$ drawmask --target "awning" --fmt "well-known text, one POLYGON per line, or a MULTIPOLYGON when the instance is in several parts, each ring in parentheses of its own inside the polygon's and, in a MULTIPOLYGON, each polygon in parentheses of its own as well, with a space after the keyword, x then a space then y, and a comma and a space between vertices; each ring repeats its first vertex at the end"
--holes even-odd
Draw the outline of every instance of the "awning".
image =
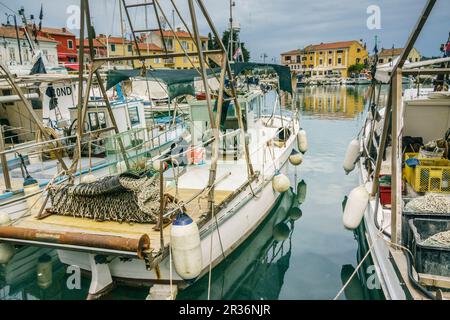
POLYGON ((239 74, 245 71, 259 69, 267 69, 272 70, 277 73, 279 78, 280 90, 293 94, 292 79, 292 75, 289 67, 276 64, 253 63, 251 62, 243 62, 241 63, 234 63, 230 65, 235 75, 239 74))
POLYGON ((79 64, 77 63, 65 63, 64 66, 66 68, 77 71, 79 70, 79 64))

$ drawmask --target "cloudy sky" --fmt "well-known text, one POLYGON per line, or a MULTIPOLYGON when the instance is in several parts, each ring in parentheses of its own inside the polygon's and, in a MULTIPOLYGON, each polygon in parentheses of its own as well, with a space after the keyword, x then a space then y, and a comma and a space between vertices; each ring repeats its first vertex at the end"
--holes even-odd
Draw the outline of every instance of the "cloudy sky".
MULTIPOLYGON (((374 46, 374 38, 378 35, 379 47, 391 48, 393 44, 397 47, 404 45, 427 0, 322 0, 318 1, 304 0, 234 0, 236 4, 234 11, 235 19, 241 23, 241 41, 245 42, 251 52, 252 60, 258 61, 265 52, 269 60, 276 59, 279 63, 279 53, 303 47, 309 44, 325 42, 363 39, 371 51, 374 46), (379 29, 368 29, 367 20, 372 17, 373 11, 367 9, 374 6, 379 8, 379 29)), ((41 2, 44 8, 44 26, 61 27, 71 23, 70 14, 71 5, 79 5, 79 0, 0 0, 0 20, 6 22, 5 13, 12 13, 9 9, 18 10, 20 6, 24 6, 28 14, 39 15, 41 2)), ((436 5, 416 46, 419 51, 426 56, 439 55, 439 45, 447 40, 450 29, 450 0, 438 0, 436 5)), ((120 34, 118 0, 91 0, 91 13, 97 33, 120 34)), ((229 0, 203 0, 220 32, 227 28, 229 16, 229 0)), ((144 27, 144 9, 131 9, 131 14, 137 28, 144 27)), ((187 0, 175 0, 185 18, 189 20, 187 13, 187 0)), ((169 0, 160 0, 168 16, 172 17, 172 8, 169 0)), ((154 11, 149 11, 149 26, 155 27, 154 11)), ((204 21, 199 19, 200 30, 205 34, 209 32, 204 21)), ((145 1, 127 0, 131 3, 145 1)), ((180 20, 176 18, 176 24, 180 26, 180 20)))

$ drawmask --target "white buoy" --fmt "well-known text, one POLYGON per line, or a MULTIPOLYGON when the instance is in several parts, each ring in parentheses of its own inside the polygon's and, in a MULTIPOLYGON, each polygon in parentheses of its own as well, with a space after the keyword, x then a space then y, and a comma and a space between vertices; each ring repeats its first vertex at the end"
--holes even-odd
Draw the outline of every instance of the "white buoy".
POLYGON ((360 154, 360 145, 358 140, 354 139, 350 143, 347 148, 343 164, 344 169, 347 174, 354 170, 357 159, 360 154))
POLYGON ((46 254, 42 254, 38 259, 37 270, 37 282, 38 286, 42 289, 46 289, 50 287, 52 283, 52 274, 53 276, 52 267, 52 260, 50 256, 46 254))
POLYGON ((298 132, 297 137, 297 139, 299 151, 303 153, 303 154, 307 152, 308 148, 308 144, 306 131, 303 129, 302 129, 298 132))
POLYGON ((303 180, 299 182, 297 186, 297 199, 299 204, 305 203, 304 202, 306 198, 307 188, 307 186, 304 180, 303 180))
MULTIPOLYGON (((161 161, 159 160, 155 160, 154 162, 153 160, 152 166, 155 171, 160 171, 161 165, 161 161)), ((163 162, 163 171, 167 169, 168 167, 167 163, 165 162, 163 162)))
POLYGON ((175 269, 180 277, 186 280, 190 280, 194 279, 200 275, 202 268, 202 254, 199 229, 197 225, 189 216, 182 212, 181 211, 174 222, 173 222, 171 230, 171 247, 175 269))
POLYGON ((293 149, 289 157, 289 161, 292 165, 296 166, 300 165, 303 161, 303 157, 302 154, 294 149, 293 149))
POLYGON ((91 173, 90 173, 86 175, 84 175, 81 179, 81 183, 88 184, 93 183, 98 181, 96 180, 98 180, 96 176, 91 173))
POLYGON ((361 185, 351 191, 348 197, 345 207, 343 217, 343 222, 344 226, 348 229, 353 230, 357 228, 361 222, 365 211, 369 201, 369 194, 365 186, 361 185))
POLYGON ((289 226, 286 224, 282 222, 274 226, 273 233, 274 239, 277 241, 283 241, 288 239, 290 232, 289 226))
POLYGON ((7 212, 1 212, 0 210, 0 226, 3 226, 8 225, 11 221, 9 214, 5 213, 7 212))
POLYGON ((278 172, 279 173, 276 173, 272 181, 272 185, 274 190, 278 192, 282 193, 288 190, 290 186, 290 182, 287 176, 278 172))

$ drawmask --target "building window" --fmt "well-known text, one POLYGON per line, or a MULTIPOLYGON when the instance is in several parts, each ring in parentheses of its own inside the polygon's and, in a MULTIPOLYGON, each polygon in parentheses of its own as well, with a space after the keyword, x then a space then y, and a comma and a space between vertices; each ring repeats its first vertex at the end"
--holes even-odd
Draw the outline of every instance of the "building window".
POLYGON ((10 62, 16 62, 16 55, 15 48, 13 47, 9 47, 9 58, 10 62))
POLYGON ((361 48, 357 48, 357 53, 360 53, 361 52, 361 48))
POLYGON ((130 43, 128 46, 128 52, 132 52, 132 46, 130 43))
POLYGON ((322 65, 323 64, 323 60, 321 59, 319 59, 319 65, 322 65))
POLYGON ((183 57, 183 63, 188 63, 188 61, 187 57, 183 57))
POLYGON ((187 41, 181 41, 181 45, 183 49, 188 50, 189 49, 187 41))
POLYGON ((161 59, 159 58, 155 58, 154 60, 155 64, 160 64, 161 63, 161 59))
POLYGON ((67 40, 67 46, 69 49, 73 49, 73 40, 69 40, 71 39, 67 40))
POLYGON ((310 61, 314 60, 313 59, 313 56, 310 56, 310 61))
POLYGON ((328 54, 332 54, 332 51, 328 51, 328 54))
POLYGON ((324 53, 321 51, 320 50, 319 55, 322 55, 324 53))
POLYGON ((342 58, 340 57, 338 57, 337 62, 339 65, 342 64, 342 58))
POLYGON ((382 64, 383 62, 384 64, 384 59, 379 59, 379 61, 378 62, 382 64))
POLYGON ((331 65, 332 65, 332 60, 330 57, 328 60, 328 64, 331 65))
POLYGON ((116 51, 116 45, 115 44, 111 44, 111 51, 114 52, 116 51))
POLYGON ((360 64, 360 58, 356 58, 356 64, 360 64))

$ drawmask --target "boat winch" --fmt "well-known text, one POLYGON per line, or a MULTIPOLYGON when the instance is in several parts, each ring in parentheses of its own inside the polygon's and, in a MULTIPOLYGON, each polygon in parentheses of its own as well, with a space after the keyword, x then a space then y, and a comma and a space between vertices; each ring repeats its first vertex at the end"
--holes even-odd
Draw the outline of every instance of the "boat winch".
POLYGON ((282 174, 278 171, 277 171, 272 181, 272 185, 274 190, 281 193, 286 192, 290 187, 290 182, 287 176, 283 174, 282 174))
POLYGON ((303 157, 301 153, 294 149, 293 149, 289 157, 289 161, 292 165, 296 166, 300 165, 303 161, 303 157))
POLYGON ((202 268, 202 254, 200 236, 199 230, 197 225, 187 214, 180 210, 180 211, 172 225, 170 237, 171 237, 171 247, 175 269, 180 277, 186 280, 191 280, 196 278, 200 275, 202 268))
POLYGON ((354 170, 358 157, 359 159, 360 153, 360 145, 358 140, 354 139, 348 145, 343 164, 343 167, 346 173, 347 174, 348 174, 354 170))
POLYGON ((349 193, 344 210, 343 219, 343 223, 346 228, 352 230, 356 229, 360 224, 369 201, 369 194, 364 184, 360 186, 355 188, 349 193))
POLYGON ((305 153, 307 152, 308 148, 308 143, 306 131, 303 129, 302 129, 298 132, 297 136, 297 140, 299 151, 304 154, 305 153))

